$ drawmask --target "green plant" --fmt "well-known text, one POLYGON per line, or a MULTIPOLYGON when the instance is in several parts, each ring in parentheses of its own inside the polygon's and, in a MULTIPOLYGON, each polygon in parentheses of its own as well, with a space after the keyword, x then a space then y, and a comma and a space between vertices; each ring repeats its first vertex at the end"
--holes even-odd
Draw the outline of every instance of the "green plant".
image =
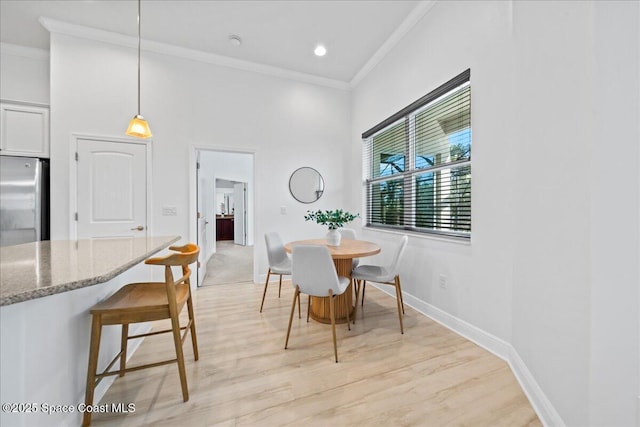
POLYGON ((312 220, 321 225, 327 225, 330 230, 334 230, 340 228, 345 224, 360 216, 357 212, 355 215, 341 209, 335 210, 327 210, 325 211, 319 210, 315 212, 311 211, 307 211, 307 215, 304 217, 306 221, 312 220))

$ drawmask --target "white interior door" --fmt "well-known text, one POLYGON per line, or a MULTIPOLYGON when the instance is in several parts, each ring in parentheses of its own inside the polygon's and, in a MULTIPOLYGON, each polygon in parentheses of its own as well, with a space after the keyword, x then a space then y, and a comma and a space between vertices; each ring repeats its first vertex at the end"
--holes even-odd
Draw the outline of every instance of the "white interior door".
POLYGON ((147 235, 147 166, 146 145, 134 143, 79 139, 77 146, 77 238, 113 237, 143 237, 147 235))
POLYGON ((198 272, 197 285, 201 286, 204 280, 206 273, 206 253, 205 249, 207 246, 207 240, 206 238, 208 221, 204 218, 198 218, 198 246, 200 247, 200 251, 198 263, 198 272))
POLYGON ((247 215, 246 211, 247 199, 247 183, 235 183, 234 186, 234 243, 240 245, 246 245, 246 227, 247 215))
MULTIPOLYGON (((198 216, 197 221, 198 235, 198 239, 197 243, 200 249, 197 274, 197 286, 201 286, 204 280, 206 273, 207 249, 207 226, 209 222, 206 213, 207 201, 206 180, 200 176, 200 170, 197 166, 196 173, 196 178, 197 206, 198 216)), ((199 152, 198 154, 198 165, 199 163, 199 152)))

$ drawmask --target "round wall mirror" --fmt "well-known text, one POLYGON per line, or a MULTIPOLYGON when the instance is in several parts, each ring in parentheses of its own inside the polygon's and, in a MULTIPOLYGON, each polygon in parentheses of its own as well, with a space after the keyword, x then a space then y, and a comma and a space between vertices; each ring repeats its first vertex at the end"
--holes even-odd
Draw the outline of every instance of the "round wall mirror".
POLYGON ((324 191, 324 181, 320 173, 316 170, 310 167, 301 167, 292 173, 289 182, 289 187, 291 195, 298 201, 302 203, 312 203, 318 200, 322 195, 324 191))

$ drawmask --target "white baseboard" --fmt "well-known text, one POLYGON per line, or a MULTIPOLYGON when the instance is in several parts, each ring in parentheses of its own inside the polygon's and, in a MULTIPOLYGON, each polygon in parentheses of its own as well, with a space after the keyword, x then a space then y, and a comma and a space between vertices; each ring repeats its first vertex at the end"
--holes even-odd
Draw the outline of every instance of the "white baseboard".
POLYGON ((516 377, 526 395, 541 421, 544 426, 566 426, 566 424, 553 406, 540 387, 524 362, 514 348, 510 345, 510 350, 508 362, 512 371, 516 377))
MULTIPOLYGON (((526 365, 511 344, 469 323, 450 314, 403 291, 403 299, 406 305, 410 306, 420 313, 439 323, 457 334, 466 338, 507 362, 543 425, 547 426, 562 427, 566 425, 538 384, 526 365)), ((369 286, 373 286, 395 299, 395 291, 392 287, 371 283, 369 286)), ((640 396, 639 399, 639 420, 638 427, 640 427, 640 396)))

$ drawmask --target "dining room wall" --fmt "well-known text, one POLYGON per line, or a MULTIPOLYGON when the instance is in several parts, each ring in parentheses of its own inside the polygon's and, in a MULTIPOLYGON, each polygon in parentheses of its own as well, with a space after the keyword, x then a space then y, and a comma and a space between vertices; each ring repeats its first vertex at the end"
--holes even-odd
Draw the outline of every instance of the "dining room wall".
MULTIPOLYGON (((179 234, 183 240, 189 239, 189 157, 193 147, 250 151, 255 153, 255 271, 258 276, 268 269, 263 236, 265 231, 278 230, 285 240, 312 237, 315 230, 302 219, 307 206, 294 201, 288 190, 289 175, 300 166, 313 166, 325 175, 327 189, 321 201, 327 206, 338 207, 343 205, 344 197, 341 187, 344 180, 341 153, 350 136, 349 92, 310 83, 151 52, 142 50, 142 113, 149 122, 154 135, 152 139, 152 233, 156 235, 179 234), (161 206, 177 206, 177 216, 161 216, 161 206)), ((69 237, 69 167, 71 159, 70 140, 73 133, 107 136, 121 136, 136 108, 136 49, 53 32, 51 36, 51 125, 52 237, 59 239, 69 237)))
MULTIPOLYGON (((426 14, 353 90, 350 205, 362 209, 361 133, 466 69, 471 68, 473 145, 472 238, 468 245, 431 237, 411 236, 402 270, 403 289, 416 304, 465 331, 480 329, 480 341, 503 342, 502 355, 511 364, 546 425, 638 425, 639 366, 638 249, 639 138, 640 96, 639 6, 634 2, 436 2, 426 14), (439 284, 440 274, 448 278, 445 290, 439 284)), ((360 234, 383 244, 382 254, 391 250, 398 234, 363 228, 360 234)))

